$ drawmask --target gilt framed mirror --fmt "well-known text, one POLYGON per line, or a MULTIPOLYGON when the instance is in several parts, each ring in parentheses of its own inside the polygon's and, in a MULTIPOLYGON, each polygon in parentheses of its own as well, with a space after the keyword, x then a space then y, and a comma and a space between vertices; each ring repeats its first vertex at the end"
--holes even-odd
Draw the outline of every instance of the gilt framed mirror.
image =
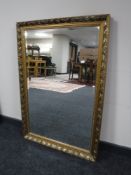
POLYGON ((70 17, 21 22, 17 22, 17 40, 19 71, 21 102, 21 106, 23 126, 23 133, 25 138, 51 148, 65 152, 88 160, 95 161, 97 156, 100 133, 102 117, 105 84, 108 52, 110 15, 93 15, 91 16, 70 17))

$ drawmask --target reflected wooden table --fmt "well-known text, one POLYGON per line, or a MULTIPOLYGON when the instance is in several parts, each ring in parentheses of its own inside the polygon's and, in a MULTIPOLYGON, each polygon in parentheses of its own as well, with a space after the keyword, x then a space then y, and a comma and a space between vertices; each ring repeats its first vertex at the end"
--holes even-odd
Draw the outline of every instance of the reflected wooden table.
POLYGON ((46 77, 46 61, 42 60, 38 60, 28 59, 27 62, 27 72, 29 77, 32 73, 34 77, 38 77, 41 73, 42 68, 44 70, 44 74, 46 77))
POLYGON ((75 68, 77 68, 78 74, 78 80, 81 81, 86 82, 90 84, 95 84, 95 80, 94 79, 95 77, 97 64, 96 63, 97 60, 93 59, 88 59, 87 61, 82 63, 83 62, 79 63, 71 62, 71 69, 69 73, 69 80, 71 75, 72 75, 71 79, 73 79, 73 75, 75 72, 75 68))
POLYGON ((41 75, 42 75, 42 69, 44 71, 44 75, 46 78, 47 74, 48 69, 49 70, 53 71, 54 75, 56 74, 56 67, 48 66, 46 66, 46 61, 45 60, 41 60, 37 59, 39 60, 29 59, 27 61, 27 69, 28 77, 31 75, 35 76, 33 77, 37 77, 41 75))

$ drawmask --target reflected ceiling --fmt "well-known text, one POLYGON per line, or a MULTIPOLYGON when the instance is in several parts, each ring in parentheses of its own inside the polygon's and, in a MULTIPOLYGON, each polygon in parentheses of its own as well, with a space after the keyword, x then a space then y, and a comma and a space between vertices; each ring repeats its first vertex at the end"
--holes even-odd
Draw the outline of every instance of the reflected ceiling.
POLYGON ((28 30, 26 33, 26 38, 29 39, 36 39, 53 38, 53 35, 64 35, 68 37, 73 42, 78 43, 84 46, 85 47, 97 47, 98 45, 98 36, 99 28, 97 27, 79 27, 75 28, 68 28, 52 29, 35 30, 28 30))

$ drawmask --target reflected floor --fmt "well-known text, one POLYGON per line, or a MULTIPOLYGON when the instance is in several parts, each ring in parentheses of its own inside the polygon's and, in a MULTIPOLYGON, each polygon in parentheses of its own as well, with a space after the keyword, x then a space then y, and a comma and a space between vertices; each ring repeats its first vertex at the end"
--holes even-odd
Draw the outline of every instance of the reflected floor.
MULTIPOLYGON (((70 92, 62 93, 55 91, 30 87, 29 90, 29 105, 30 121, 31 131, 37 134, 41 135, 66 143, 86 149, 90 147, 91 130, 92 122, 92 118, 94 99, 95 88, 89 87, 84 85, 77 89, 73 90, 70 92)), ((66 81, 66 79, 64 79, 60 76, 59 77, 52 80, 56 80, 60 79, 62 81, 66 81)), ((43 80, 43 84, 45 79, 40 78, 42 79, 39 80, 43 80)), ((51 79, 51 76, 50 78, 47 79, 51 79)), ((67 82, 64 83, 68 84, 67 82)))

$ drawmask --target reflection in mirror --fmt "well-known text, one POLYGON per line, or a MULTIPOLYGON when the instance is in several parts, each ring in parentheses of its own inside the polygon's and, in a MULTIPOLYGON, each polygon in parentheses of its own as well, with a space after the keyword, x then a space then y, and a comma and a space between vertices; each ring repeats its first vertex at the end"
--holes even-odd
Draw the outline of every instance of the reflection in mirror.
POLYGON ((99 27, 70 27, 68 28, 64 28, 29 30, 25 31, 27 76, 28 92, 29 112, 30 128, 31 132, 68 144, 86 149, 89 149, 91 144, 92 124, 92 120, 94 108, 95 96, 96 72, 98 55, 99 35, 99 27))

